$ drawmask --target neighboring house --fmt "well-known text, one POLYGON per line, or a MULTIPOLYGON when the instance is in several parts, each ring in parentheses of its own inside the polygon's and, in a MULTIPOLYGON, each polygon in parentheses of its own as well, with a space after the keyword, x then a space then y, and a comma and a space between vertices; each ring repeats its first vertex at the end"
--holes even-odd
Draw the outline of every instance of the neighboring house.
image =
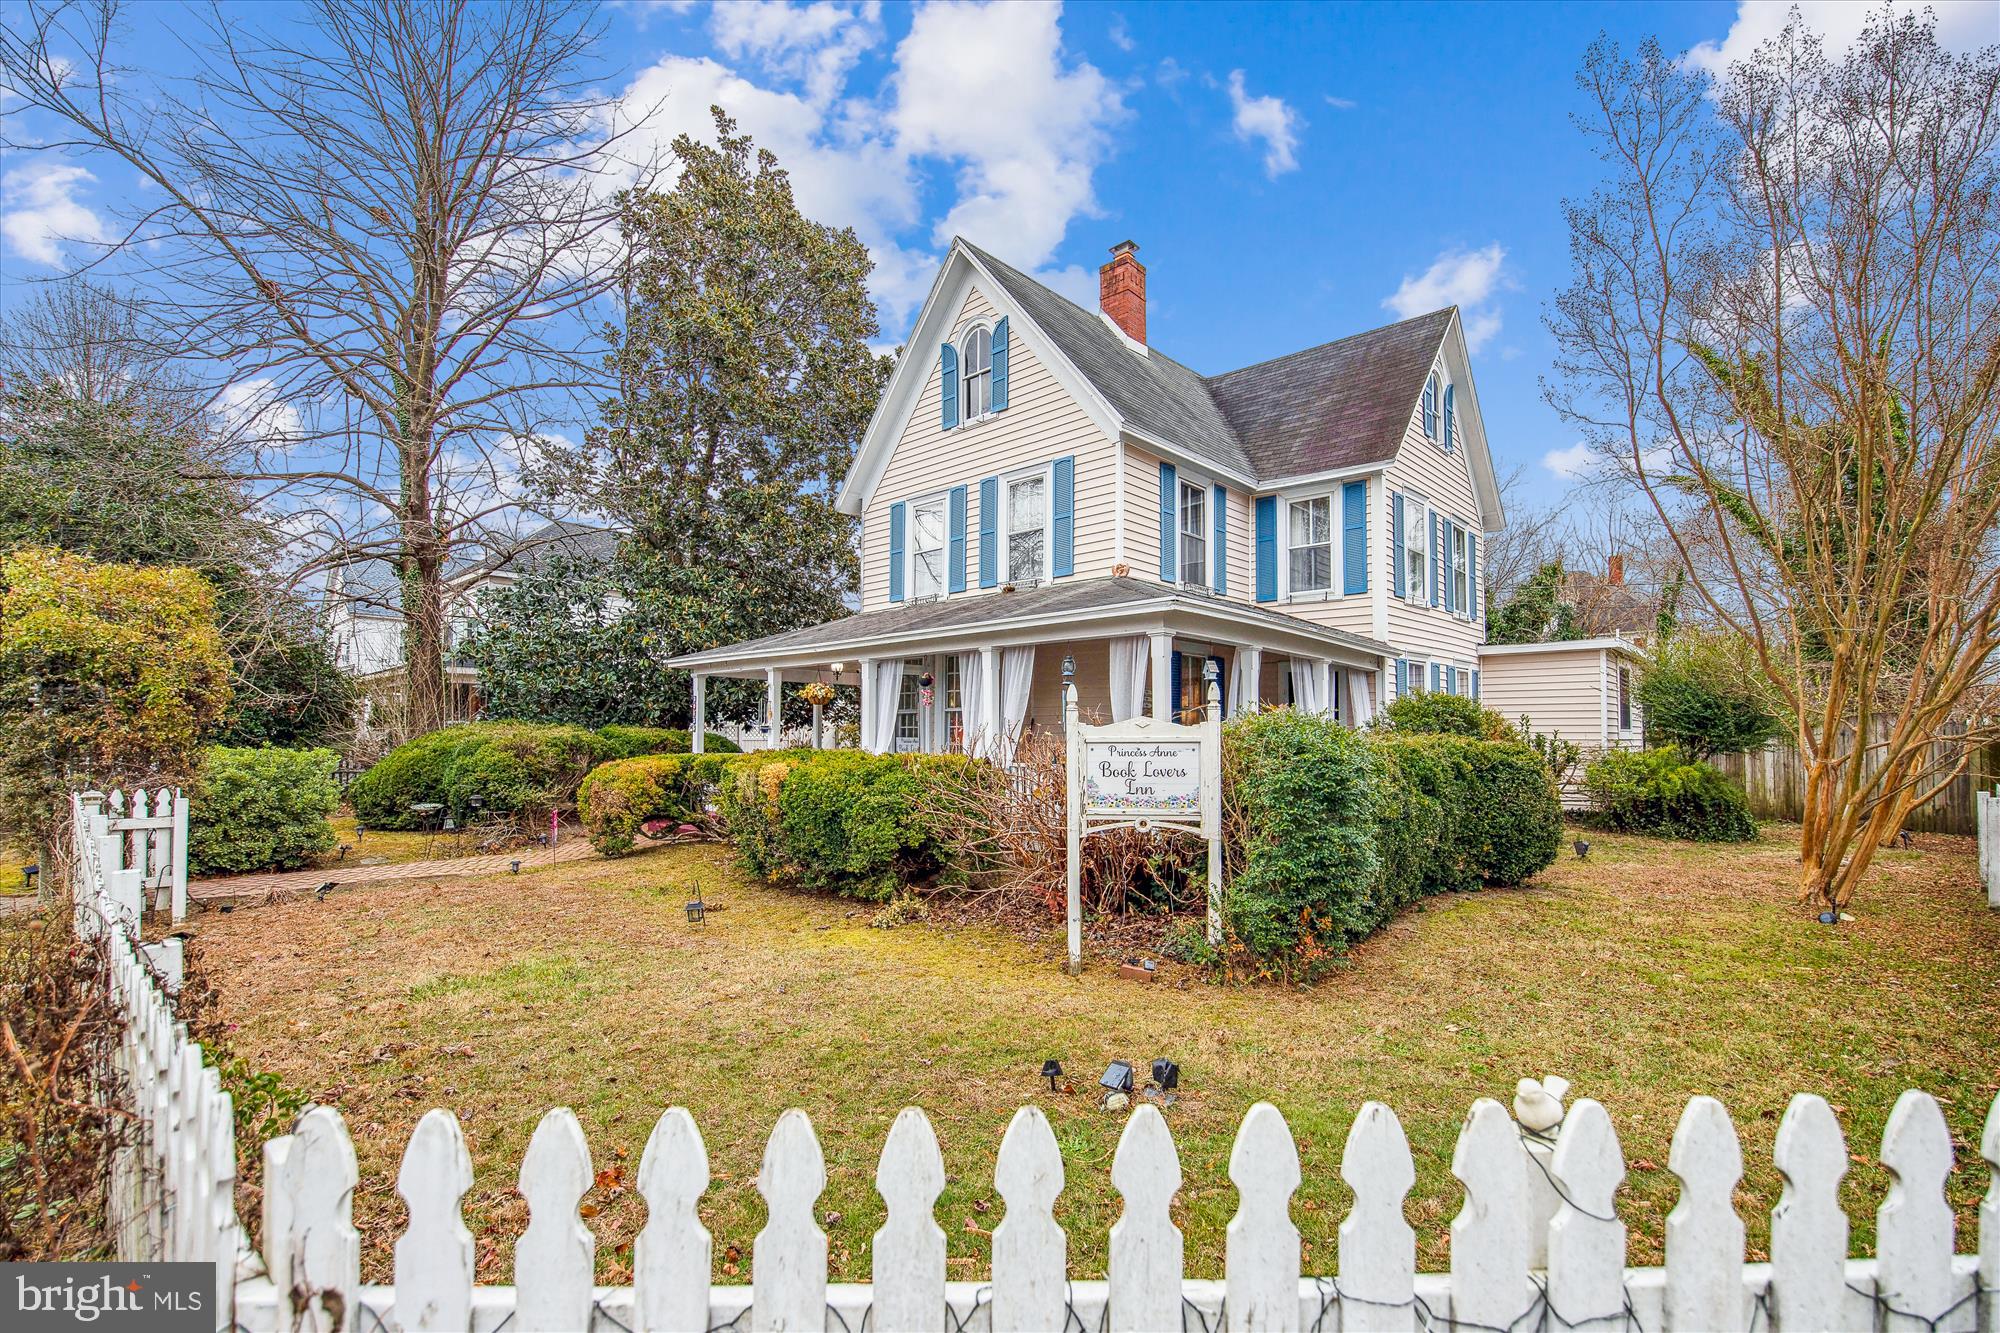
POLYGON ((964 240, 954 240, 836 501, 861 522, 860 611, 829 623, 671 659, 694 674, 698 716, 710 675, 763 679, 769 709, 783 682, 859 681, 864 747, 878 751, 976 748, 1006 760, 1026 730, 1060 726, 1063 662, 1072 660, 1082 708, 1097 718, 1186 717, 1201 704, 1203 669, 1214 664, 1230 714, 1258 704, 1290 704, 1364 723, 1385 700, 1414 689, 1478 694, 1485 608, 1479 599, 1480 538, 1505 522, 1458 311, 1447 309, 1209 378, 1147 344, 1145 270, 1126 241, 1100 271, 1100 312, 1086 311, 964 240))
MULTIPOLYGON (((446 670, 452 718, 464 721, 478 716, 480 708, 478 672, 450 656, 471 626, 477 613, 476 593, 506 585, 556 555, 610 558, 621 535, 614 529, 568 521, 553 521, 521 538, 496 545, 482 555, 457 560, 447 574, 445 594, 448 629, 446 670)), ((365 682, 399 679, 403 666, 403 624, 400 589, 393 565, 383 557, 367 557, 333 568, 327 581, 330 633, 338 663, 350 674, 365 682)))
MULTIPOLYGON (((1580 746, 1586 760, 1613 749, 1641 749, 1644 721, 1636 686, 1647 659, 1642 649, 1629 638, 1611 635, 1569 641, 1487 646, 1481 649, 1483 703, 1514 723, 1525 717, 1532 732, 1557 735, 1580 746)), ((1562 792, 1566 804, 1582 803, 1580 766, 1562 792)))

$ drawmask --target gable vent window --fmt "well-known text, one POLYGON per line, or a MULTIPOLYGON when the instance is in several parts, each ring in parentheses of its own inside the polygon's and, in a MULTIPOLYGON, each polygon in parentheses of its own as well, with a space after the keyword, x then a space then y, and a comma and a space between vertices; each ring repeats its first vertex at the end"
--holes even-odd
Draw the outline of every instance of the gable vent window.
POLYGON ((935 598, 945 594, 946 550, 946 501, 944 496, 936 496, 912 504, 911 555, 913 596, 918 599, 935 598))
POLYGON ((986 328, 974 328, 960 344, 962 420, 969 421, 988 414, 992 409, 992 357, 991 334, 986 328))
POLYGON ((1179 577, 1182 584, 1204 586, 1208 583, 1207 564, 1207 489, 1205 485, 1185 480, 1180 482, 1178 507, 1179 521, 1178 543, 1179 551, 1179 577))
POLYGON ((1292 502, 1289 506, 1289 589, 1295 593, 1328 591, 1331 585, 1332 565, 1330 497, 1316 497, 1308 500, 1292 502))

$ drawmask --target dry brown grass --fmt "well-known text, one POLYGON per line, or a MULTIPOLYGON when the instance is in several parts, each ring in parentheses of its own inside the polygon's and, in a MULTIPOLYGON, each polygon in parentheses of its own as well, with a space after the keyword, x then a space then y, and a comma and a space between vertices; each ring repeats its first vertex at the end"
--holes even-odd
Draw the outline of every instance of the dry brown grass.
POLYGON ((1029 944, 985 926, 868 928, 873 907, 769 889, 728 869, 724 848, 688 847, 463 885, 403 884, 198 920, 196 953, 215 974, 236 1052, 345 1112, 360 1152, 364 1272, 385 1281, 404 1211, 393 1184, 402 1145, 424 1109, 443 1104, 461 1115, 478 1174, 467 1204, 483 1281, 506 1281, 526 1207, 511 1188, 521 1153, 541 1111, 564 1103, 582 1118, 599 1168, 619 1168, 593 1195, 601 1281, 625 1281, 643 1205, 629 1187, 650 1125, 667 1104, 691 1107, 707 1138, 716 1182, 704 1206, 722 1280, 743 1281, 763 1211, 753 1183, 766 1133, 782 1107, 806 1107, 827 1151, 830 1185, 821 1205, 837 1280, 865 1280, 882 1205, 871 1189, 874 1161, 896 1108, 921 1103, 938 1129, 951 1179, 939 1204, 956 1278, 982 1276, 1001 1205, 991 1189, 992 1157, 1011 1112, 1031 1099, 1048 1109, 1069 1164, 1064 1212, 1077 1274, 1102 1273, 1105 1232, 1118 1210, 1107 1172, 1122 1118, 1093 1109, 1090 1083, 1111 1057, 1179 1059, 1185 1095, 1170 1114, 1187 1181, 1177 1203, 1192 1275, 1220 1276, 1223 1231, 1236 1203, 1225 1165, 1235 1123, 1258 1097, 1286 1111, 1307 1172, 1295 1209, 1312 1271, 1331 1271, 1346 1192, 1337 1177, 1343 1135, 1364 1098, 1389 1102, 1408 1130, 1420 1175, 1408 1209, 1427 1269, 1446 1266, 1446 1227, 1459 1199, 1448 1165, 1459 1121, 1476 1096, 1508 1097, 1517 1076, 1559 1071, 1609 1107, 1633 1167, 1621 1199, 1635 1263, 1657 1263, 1674 1185, 1664 1166, 1677 1113, 1692 1093, 1718 1094, 1736 1117, 1750 1166, 1740 1197, 1757 1254, 1781 1183, 1768 1161, 1778 1118, 1793 1090, 1820 1091, 1839 1108, 1855 1160, 1845 1191, 1861 1253, 1888 1177, 1873 1161, 1895 1095, 1912 1085, 1940 1096, 1960 1150, 1952 1192, 1966 1236, 1986 1177, 1976 1158, 1981 1121, 2000 1083, 2000 915, 1984 908, 1968 841, 1932 838, 1884 856, 1850 926, 1820 928, 1791 901, 1796 840, 1780 830, 1749 847, 1705 848, 1599 835, 1588 864, 1565 857, 1533 887, 1443 898, 1396 921, 1315 989, 1215 987, 1170 964, 1153 986, 1061 972, 1059 933, 1029 944), (1046 1055, 1061 1057, 1078 1090, 1052 1097, 1034 1075, 1046 1055), (691 928, 681 906, 697 881, 722 908, 691 928))

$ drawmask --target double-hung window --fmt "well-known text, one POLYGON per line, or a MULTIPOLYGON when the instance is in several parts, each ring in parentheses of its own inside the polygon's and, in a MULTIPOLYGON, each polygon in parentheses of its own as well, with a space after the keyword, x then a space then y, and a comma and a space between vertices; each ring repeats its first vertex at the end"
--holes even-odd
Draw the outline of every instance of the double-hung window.
POLYGON ((914 598, 919 600, 943 596, 946 591, 946 496, 940 495, 914 502, 911 509, 911 583, 914 598))
POLYGON ((983 327, 974 329, 963 338, 960 345, 960 373, 961 421, 971 421, 991 412, 992 379, 991 374, 991 333, 983 327))
POLYGON ((950 752, 962 752, 964 748, 964 727, 961 660, 960 655, 952 654, 944 657, 944 690, 943 699, 945 748, 950 752))
POLYGON ((1207 535, 1208 491, 1204 484, 1183 479, 1179 482, 1178 511, 1178 542, 1180 583, 1203 586, 1208 584, 1208 544, 1207 535))
POLYGON ((1620 732, 1628 732, 1632 730, 1633 717, 1631 700, 1629 668, 1621 666, 1617 670, 1617 702, 1620 732))
POLYGON ((1041 582, 1047 575, 1048 481, 1045 473, 1037 472, 1009 479, 1005 484, 1004 514, 1006 519, 1007 582, 1017 584, 1041 582))
POLYGON ((1430 532, 1430 509, 1426 502, 1416 497, 1406 496, 1404 500, 1403 557, 1405 564, 1405 596, 1412 604, 1429 605, 1431 601, 1430 532))
POLYGON ((1455 523, 1451 526, 1450 577, 1452 590, 1451 607, 1461 617, 1468 616, 1470 607, 1469 590, 1470 573, 1468 559, 1467 532, 1455 523))
POLYGON ((1331 589, 1333 574, 1333 552, 1331 534, 1331 497, 1321 496, 1288 502, 1288 588, 1291 593, 1324 592, 1331 589))
POLYGON ((895 735, 895 750, 899 753, 920 752, 923 748, 921 676, 926 667, 920 658, 904 662, 899 686, 895 735))

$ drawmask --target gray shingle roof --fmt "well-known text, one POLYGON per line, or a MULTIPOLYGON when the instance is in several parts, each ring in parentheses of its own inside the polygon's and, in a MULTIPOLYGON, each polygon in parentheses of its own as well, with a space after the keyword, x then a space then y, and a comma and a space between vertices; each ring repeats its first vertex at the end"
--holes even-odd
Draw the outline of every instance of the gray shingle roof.
POLYGON ((673 665, 687 665, 717 655, 773 654, 820 647, 835 647, 904 634, 920 634, 1000 624, 1017 619, 1107 611, 1169 599, 1190 609, 1226 612, 1229 616, 1379 655, 1391 655, 1394 649, 1377 641, 1251 605, 1181 591, 1168 585, 1131 578, 1110 577, 1069 581, 1017 592, 899 604, 767 637, 672 659, 673 665))
POLYGON ((1395 456, 1410 414, 1454 314, 1449 308, 1212 377, 1203 377, 1154 348, 1138 354, 1100 318, 970 243, 963 243, 1073 366, 1092 383, 1124 421, 1139 431, 1262 480, 1389 461, 1395 456))

